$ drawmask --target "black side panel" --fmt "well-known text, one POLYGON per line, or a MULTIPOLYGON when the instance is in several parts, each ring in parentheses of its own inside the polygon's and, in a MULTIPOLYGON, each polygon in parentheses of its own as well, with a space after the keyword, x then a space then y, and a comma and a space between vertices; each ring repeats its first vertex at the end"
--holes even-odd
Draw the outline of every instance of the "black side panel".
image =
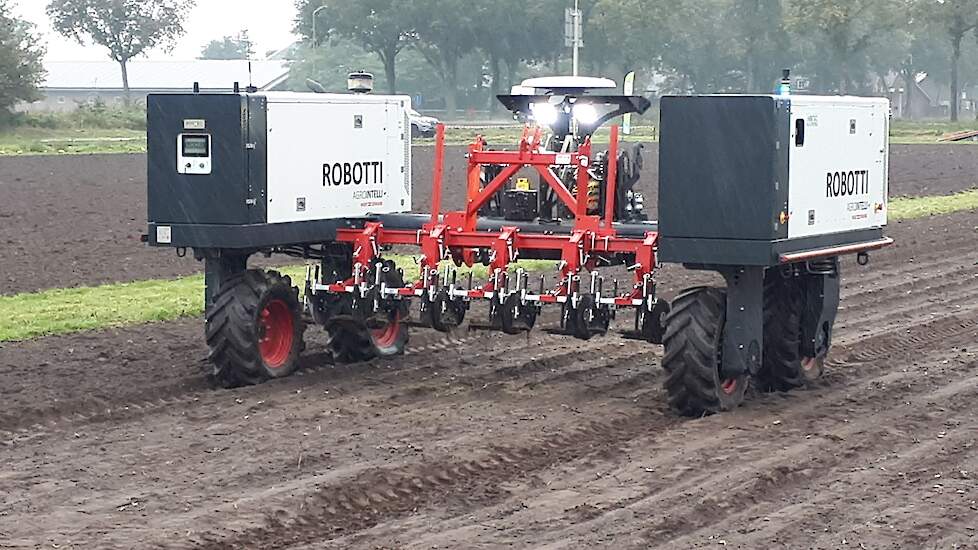
POLYGON ((267 107, 267 98, 263 96, 248 96, 248 149, 248 170, 249 174, 248 185, 249 198, 254 199, 250 209, 250 223, 264 223, 267 219, 267 107))
MULTIPOLYGON (((787 101, 767 96, 681 96, 663 98, 661 107, 659 209, 661 238, 682 238, 756 240, 770 241, 787 237, 787 225, 778 223, 779 215, 787 203, 787 142, 790 105, 787 101)), ((684 261, 681 257, 668 261, 684 261)))
POLYGON ((151 223, 166 224, 249 224, 251 217, 247 203, 248 193, 245 144, 247 115, 244 99, 240 95, 227 94, 219 95, 162 94, 149 96, 147 102, 148 192, 148 219, 151 223), (184 131, 184 120, 205 120, 206 129, 202 131, 210 134, 212 142, 212 173, 208 175, 185 175, 177 173, 177 138, 184 131))
POLYGON ((247 249, 252 250, 282 246, 326 243, 336 239, 336 229, 352 226, 347 220, 339 219, 322 220, 271 224, 263 223, 248 225, 202 225, 184 224, 176 225, 150 223, 148 227, 149 231, 149 245, 183 248, 247 249), (170 242, 160 244, 158 240, 158 229, 162 224, 170 231, 170 242))

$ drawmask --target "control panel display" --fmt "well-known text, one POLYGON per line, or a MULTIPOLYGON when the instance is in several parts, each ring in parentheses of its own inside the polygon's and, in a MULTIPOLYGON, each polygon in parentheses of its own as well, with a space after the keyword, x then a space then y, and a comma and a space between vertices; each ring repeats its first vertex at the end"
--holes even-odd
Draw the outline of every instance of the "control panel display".
POLYGON ((210 134, 182 134, 178 136, 177 151, 177 171, 182 174, 199 175, 211 174, 212 169, 211 138, 210 134))

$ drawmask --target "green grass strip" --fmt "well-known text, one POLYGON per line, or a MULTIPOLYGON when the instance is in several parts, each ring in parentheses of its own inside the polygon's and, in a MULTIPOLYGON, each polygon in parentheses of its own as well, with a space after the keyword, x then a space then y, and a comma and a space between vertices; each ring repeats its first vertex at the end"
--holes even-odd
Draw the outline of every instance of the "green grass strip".
MULTIPOLYGON (((203 275, 197 275, 171 280, 154 280, 65 289, 58 289, 0 297, 0 342, 20 341, 42 336, 62 334, 88 330, 110 328, 199 316, 203 309, 203 275)), ((954 195, 912 198, 893 198, 889 204, 889 219, 894 222, 978 209, 978 188, 954 195)), ((394 256, 394 260, 405 272, 407 278, 415 279, 420 271, 413 256, 394 256)), ((554 262, 548 261, 525 260, 517 264, 530 272, 544 272, 554 269, 554 262)), ((301 265, 279 269, 299 283, 304 279, 305 268, 301 265)), ((477 265, 472 271, 475 280, 484 280, 487 275, 487 268, 477 265)), ((460 275, 467 276, 463 270, 460 275)))
POLYGON ((41 336, 167 320, 198 314, 202 308, 202 294, 203 276, 193 276, 174 280, 154 280, 89 287, 49 290, 40 292, 0 297, 0 311, 5 312, 0 321, 0 341, 16 341, 41 336))
POLYGON ((907 198, 903 197, 894 198, 889 201, 889 210, 888 217, 890 221, 911 220, 931 216, 945 215, 961 211, 978 209, 978 188, 952 195, 907 198))
MULTIPOLYGON (((203 275, 196 275, 176 279, 143 281, 64 289, 58 289, 0 297, 0 309, 4 314, 0 319, 0 342, 21 341, 38 337, 90 330, 112 328, 198 316, 203 313, 203 275)), ((404 270, 407 278, 415 279, 420 271, 412 256, 394 256, 394 261, 404 270)), ((554 261, 525 260, 517 265, 529 271, 540 272, 554 269, 554 261)), ((291 276, 299 287, 305 276, 305 266, 292 266, 278 269, 282 273, 291 276)), ((487 270, 482 265, 471 269, 476 280, 486 278, 487 270)))

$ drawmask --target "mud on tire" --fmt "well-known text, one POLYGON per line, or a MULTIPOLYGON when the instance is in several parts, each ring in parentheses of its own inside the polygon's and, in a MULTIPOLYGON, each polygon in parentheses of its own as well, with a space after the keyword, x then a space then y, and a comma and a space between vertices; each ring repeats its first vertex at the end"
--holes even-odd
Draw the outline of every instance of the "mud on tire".
POLYGON ((743 400, 748 381, 747 375, 721 380, 720 370, 726 309, 726 290, 715 288, 696 288, 685 291, 674 299, 670 313, 666 318, 666 330, 663 340, 665 351, 663 366, 667 373, 665 384, 670 407, 685 416, 700 416, 736 408, 743 400))
POLYGON ((765 391, 787 391, 804 387, 821 376, 825 358, 802 358, 801 353, 801 317, 804 304, 803 289, 794 279, 786 279, 776 270, 770 270, 765 279, 764 298, 764 349, 761 368, 756 377, 759 388, 765 391))
POLYGON ((293 286, 290 278, 273 271, 249 270, 226 281, 219 291, 212 306, 206 312, 206 338, 210 351, 209 359, 211 376, 217 384, 228 388, 261 383, 269 379, 289 376, 297 369, 299 355, 303 348, 303 335, 305 328, 298 296, 298 289, 293 286))

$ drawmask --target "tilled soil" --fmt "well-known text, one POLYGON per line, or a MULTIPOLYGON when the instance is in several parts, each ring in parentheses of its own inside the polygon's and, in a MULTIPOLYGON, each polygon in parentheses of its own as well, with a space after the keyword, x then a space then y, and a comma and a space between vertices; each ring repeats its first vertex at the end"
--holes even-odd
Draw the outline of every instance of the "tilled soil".
MULTIPOLYGON (((172 250, 152 250, 139 242, 140 235, 146 231, 146 155, 94 155, 90 156, 20 157, 0 157, 0 295, 44 289, 90 285, 98 283, 178 276, 198 272, 201 266, 190 257, 179 259, 172 250)), ((912 196, 946 194, 978 186, 978 152, 969 145, 894 145, 891 158, 891 194, 912 196)), ((459 209, 463 203, 466 147, 450 147, 446 153, 444 209, 459 209)), ((416 147, 413 154, 414 210, 425 212, 430 206, 433 153, 432 147, 416 147)), ((652 217, 656 217, 658 144, 646 146, 645 167, 639 186, 647 195, 647 206, 652 217)))
MULTIPOLYGON (((825 378, 814 388, 798 392, 754 395, 736 412, 693 420, 674 417, 664 406, 660 348, 609 336, 583 342, 538 331, 526 338, 467 331, 446 338, 429 331, 416 331, 407 357, 342 367, 327 366, 321 333, 312 327, 302 375, 256 388, 211 390, 201 375, 205 354, 199 321, 186 321, 10 344, 0 349, 0 382, 6 403, 0 418, 0 548, 581 548, 597 546, 616 548, 978 548, 978 410, 978 267, 974 246, 978 212, 895 224, 889 231, 899 242, 864 268, 847 263, 838 331, 825 378)), ((660 276, 667 293, 712 280, 711 276, 668 267, 660 276)))

